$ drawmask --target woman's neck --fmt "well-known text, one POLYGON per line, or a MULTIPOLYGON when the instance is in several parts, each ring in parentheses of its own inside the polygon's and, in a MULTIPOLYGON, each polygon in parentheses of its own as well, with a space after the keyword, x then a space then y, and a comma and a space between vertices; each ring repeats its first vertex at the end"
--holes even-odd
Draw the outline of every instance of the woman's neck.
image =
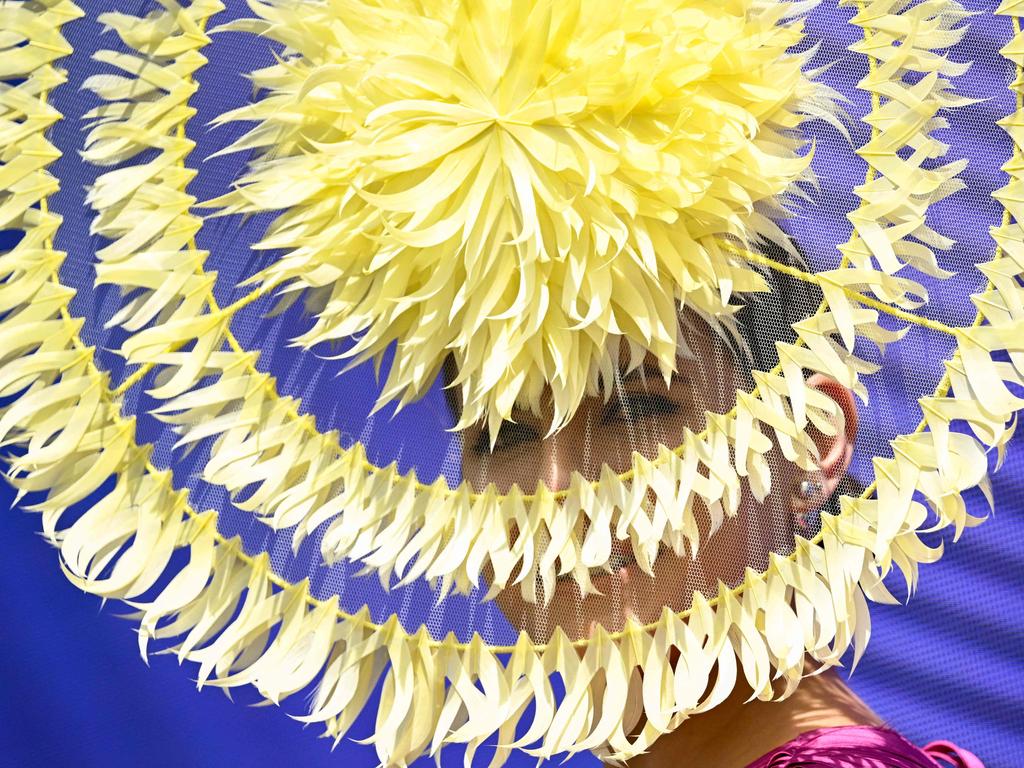
POLYGON ((881 719, 850 690, 833 670, 804 679, 791 697, 781 702, 746 701, 752 693, 745 685, 738 685, 727 700, 710 711, 687 720, 675 731, 658 739, 649 753, 637 757, 629 762, 629 768, 662 768, 692 765, 702 768, 743 768, 802 733, 819 728, 846 725, 881 725, 881 719))

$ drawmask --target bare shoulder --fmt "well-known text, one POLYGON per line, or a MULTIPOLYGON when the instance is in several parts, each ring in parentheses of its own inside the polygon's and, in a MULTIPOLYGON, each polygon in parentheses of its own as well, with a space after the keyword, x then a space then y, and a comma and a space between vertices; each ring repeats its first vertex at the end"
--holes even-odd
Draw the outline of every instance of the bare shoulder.
POLYGON ((792 695, 785 700, 768 702, 748 701, 752 691, 740 684, 720 706, 684 722, 678 730, 656 742, 652 752, 630 761, 630 768, 659 768, 678 765, 682 756, 700 756, 702 768, 735 768, 748 765, 769 752, 808 731, 820 728, 853 725, 882 725, 882 719, 846 685, 841 674, 833 670, 812 674, 814 668, 808 664, 805 677, 792 695))
POLYGON ((882 725, 882 720, 847 684, 836 670, 829 670, 819 674, 809 676, 803 680, 792 698, 797 699, 787 712, 801 732, 815 728, 843 725, 882 725))

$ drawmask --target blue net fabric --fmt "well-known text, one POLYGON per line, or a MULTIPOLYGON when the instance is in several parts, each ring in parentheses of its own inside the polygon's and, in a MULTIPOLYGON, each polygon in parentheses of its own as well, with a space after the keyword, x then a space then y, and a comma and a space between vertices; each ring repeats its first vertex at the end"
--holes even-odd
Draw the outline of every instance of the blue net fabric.
MULTIPOLYGON (((366 606, 377 624, 395 615, 409 634, 424 626, 437 641, 452 633, 464 643, 478 633, 486 643, 501 646, 514 644, 519 630, 495 603, 483 600, 483 591, 443 598, 425 581, 387 590, 373 573, 363 575, 361 562, 323 565, 315 533, 295 553, 289 531, 275 532, 234 505, 224 489, 201 479, 206 446, 187 453, 173 447, 178 436, 150 413, 159 403, 145 393, 149 378, 127 390, 126 410, 139 416, 139 438, 155 445, 154 464, 172 469, 175 485, 188 488, 194 507, 219 511, 218 527, 225 536, 241 535, 248 553, 269 552, 274 572, 291 583, 309 577, 314 598, 339 597, 342 608, 351 614, 366 606)), ((460 482, 462 446, 459 436, 446 431, 454 419, 437 383, 425 398, 393 416, 390 410, 368 415, 379 388, 370 365, 342 373, 342 364, 317 352, 289 347, 288 342, 310 322, 297 304, 278 317, 265 316, 274 302, 267 298, 250 304, 235 315, 231 328, 241 348, 260 350, 259 368, 275 377, 278 391, 299 400, 320 431, 337 430, 342 447, 362 443, 372 464, 382 467, 395 461, 400 472, 414 471, 425 483, 443 475, 451 486, 460 482)), ((991 257, 993 246, 988 232, 1004 215, 991 195, 1006 183, 1000 167, 1012 153, 1011 143, 996 121, 1014 110, 1012 66, 998 55, 1013 31, 1007 20, 984 14, 971 22, 971 33, 949 53, 950 59, 974 62, 971 76, 956 81, 961 94, 981 100, 949 112, 950 125, 935 134, 953 147, 950 157, 968 159, 967 188, 934 206, 929 223, 938 231, 955 233, 956 246, 940 255, 940 265, 956 274, 941 282, 915 275, 928 288, 931 300, 920 316, 955 328, 971 324, 975 311, 969 297, 985 285, 974 265, 991 257)), ((820 184, 808 204, 784 224, 814 272, 838 265, 837 246, 849 236, 848 214, 858 203, 851 190, 865 179, 867 168, 851 149, 867 140, 867 128, 859 121, 868 111, 871 100, 855 86, 868 71, 867 61, 848 52, 857 31, 847 23, 854 10, 822 5, 809 15, 808 45, 821 41, 813 63, 831 66, 821 77, 850 100, 851 134, 849 142, 829 126, 814 126, 814 169, 820 184)), ((85 197, 99 170, 81 161, 83 115, 97 105, 93 95, 79 87, 104 66, 92 63, 71 68, 71 83, 53 94, 52 102, 66 118, 52 130, 52 140, 64 153, 52 169, 63 185, 49 203, 66 220, 56 244, 68 253, 60 279, 76 290, 72 313, 86 319, 81 338, 96 348, 99 365, 112 373, 115 385, 129 374, 116 350, 128 338, 123 330, 105 327, 122 303, 115 288, 95 286, 95 252, 105 244, 91 233, 92 218, 85 197)), ((891 455, 890 439, 912 431, 921 419, 917 399, 935 391, 954 345, 950 336, 916 325, 880 358, 881 371, 866 379, 870 404, 862 412, 851 476, 865 486, 871 482, 871 457, 891 455)), ((230 127, 212 128, 210 122, 225 111, 245 104, 252 98, 242 73, 272 61, 272 46, 243 35, 223 34, 204 50, 211 62, 197 73, 198 88, 191 102, 197 110, 186 131, 198 143, 187 164, 199 171, 190 189, 201 201, 225 192, 243 169, 238 156, 211 157, 240 135, 230 127)), ((254 255, 249 248, 269 222, 258 217, 247 221, 231 218, 211 220, 198 234, 198 248, 209 250, 206 271, 215 275, 214 296, 225 307, 245 294, 237 285, 278 254, 254 255)), ((81 62, 97 49, 120 47, 113 35, 99 36, 100 22, 88 17, 67 27, 67 36, 81 62)), ((771 314, 768 303, 754 317, 755 333, 771 334, 782 323, 771 314)), ((764 552, 748 564, 757 570, 767 563, 764 552)), ((123 3, 117 9, 139 14, 139 4, 123 3)), ((232 7, 221 21, 244 9, 232 7)))
MULTIPOLYGON (((402 473, 413 471, 426 484, 443 475, 453 488, 461 481, 461 442, 438 381, 424 398, 394 414, 392 407, 369 416, 381 385, 369 363, 343 373, 344 361, 330 359, 339 349, 300 349, 288 343, 311 323, 300 301, 277 317, 266 317, 277 301, 271 295, 248 305, 235 315, 231 329, 242 348, 260 351, 257 367, 273 376, 280 394, 297 398, 301 412, 312 415, 318 432, 337 431, 342 447, 363 443, 370 462, 382 468, 394 462, 402 473)), ((388 590, 358 563, 322 564, 315 534, 294 554, 289 531, 275 532, 235 507, 222 487, 205 482, 200 475, 207 453, 202 445, 190 453, 172 450, 178 437, 169 426, 147 414, 159 404, 144 393, 152 381, 152 374, 126 392, 126 410, 139 416, 140 438, 155 445, 155 464, 173 469, 176 484, 189 488, 196 509, 218 508, 220 529, 226 536, 241 534, 248 552, 269 551, 275 572, 292 581, 310 576, 313 595, 323 598, 339 593, 344 610, 354 612, 366 604, 377 623, 396 613, 410 633, 425 624, 436 639, 454 631, 465 642, 477 631, 489 644, 512 645, 518 633, 493 602, 481 600, 484 591, 438 599, 426 581, 388 590)), ((1012 67, 997 52, 1011 37, 1007 20, 984 13, 971 21, 971 33, 948 54, 953 61, 972 61, 972 75, 957 79, 958 90, 979 101, 948 112, 949 127, 936 132, 936 137, 952 146, 950 158, 968 160, 967 188, 933 206, 929 221, 937 231, 956 233, 956 246, 939 254, 941 267, 956 274, 945 281, 913 274, 929 291, 930 301, 919 314, 954 327, 970 325, 976 313, 969 297, 984 286, 984 276, 973 267, 994 249, 987 230, 1000 222, 1002 207, 990 196, 1006 182, 1000 167, 1012 151, 1009 139, 995 120, 1013 110, 1012 67)), ((860 120, 870 110, 870 97, 856 85, 868 72, 867 60, 850 52, 859 30, 848 22, 855 10, 822 3, 808 15, 806 46, 819 45, 812 64, 827 68, 821 78, 848 99, 850 140, 825 123, 809 124, 818 187, 784 224, 812 271, 834 268, 842 257, 836 247, 848 238, 852 227, 845 216, 858 205, 852 190, 864 181, 868 167, 852 150, 869 139, 871 129, 860 120)), ((80 86, 91 76, 108 70, 99 62, 73 67, 69 86, 53 94, 54 103, 66 117, 53 129, 53 140, 64 152, 53 170, 65 182, 51 204, 66 220, 56 243, 69 253, 60 278, 75 289, 74 314, 85 318, 82 339, 96 347, 100 364, 112 373, 115 383, 130 374, 117 350, 128 336, 124 329, 104 326, 123 303, 116 286, 95 286, 95 251, 106 243, 89 232, 92 214, 86 202, 87 191, 101 170, 80 159, 85 137, 81 116, 98 104, 95 95, 80 86)), ((245 73, 273 62, 274 45, 249 35, 223 33, 203 50, 210 62, 196 73, 195 114, 185 129, 197 145, 187 164, 199 171, 189 189, 202 202, 225 192, 242 175, 244 155, 213 156, 243 134, 240 125, 211 126, 216 117, 253 99, 245 73)), ((870 405, 861 408, 857 445, 850 473, 863 487, 871 484, 873 457, 891 455, 890 439, 914 430, 921 417, 917 399, 934 392, 944 372, 940 363, 954 351, 953 337, 914 325, 902 340, 874 358, 883 366, 879 373, 865 377, 870 405)), ((214 294, 219 306, 227 306, 247 293, 239 284, 279 254, 250 250, 269 224, 269 217, 211 219, 198 233, 197 246, 210 252, 204 270, 215 275, 214 294)), ((97 50, 124 46, 94 18, 84 18, 66 30, 80 63, 97 50)), ((774 312, 754 303, 753 333, 781 334, 774 312)), ((222 23, 245 13, 244 7, 231 5, 216 19, 222 23)), ((115 9, 139 14, 138 3, 121 3, 115 9)), ((905 325, 892 318, 893 329, 905 325)))

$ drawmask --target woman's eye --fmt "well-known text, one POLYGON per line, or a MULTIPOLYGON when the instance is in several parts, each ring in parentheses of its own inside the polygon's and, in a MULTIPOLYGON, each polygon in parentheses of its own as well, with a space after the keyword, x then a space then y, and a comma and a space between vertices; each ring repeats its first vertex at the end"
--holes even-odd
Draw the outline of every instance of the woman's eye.
POLYGON ((602 420, 605 424, 615 422, 640 419, 655 415, 671 415, 679 412, 681 408, 680 404, 664 395, 648 393, 626 393, 607 405, 602 420))
MULTIPOLYGON (((539 433, 531 427, 522 423, 504 422, 501 426, 494 447, 493 451, 506 450, 539 439, 539 433)), ((480 434, 473 447, 474 451, 479 454, 486 454, 491 452, 489 431, 485 428, 480 434)))

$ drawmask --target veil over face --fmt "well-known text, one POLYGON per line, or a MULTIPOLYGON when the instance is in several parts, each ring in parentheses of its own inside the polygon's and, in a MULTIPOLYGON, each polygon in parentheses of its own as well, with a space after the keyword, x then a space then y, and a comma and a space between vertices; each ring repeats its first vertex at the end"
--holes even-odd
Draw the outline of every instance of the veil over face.
MULTIPOLYGON (((497 589, 496 598, 507 619, 539 642, 547 642, 556 626, 576 640, 590 636, 598 623, 610 632, 621 632, 629 619, 644 625, 654 624, 666 607, 677 613, 689 608, 695 591, 713 598, 721 581, 731 588, 741 583, 746 568, 763 569, 771 552, 787 555, 794 550, 796 534, 809 538, 816 534, 816 523, 806 518, 828 502, 849 464, 856 427, 856 409, 848 392, 836 393, 837 383, 831 381, 833 394, 842 404, 833 435, 818 434, 817 440, 825 466, 810 474, 787 462, 777 448, 768 455, 772 470, 772 491, 759 500, 744 483, 739 508, 729 516, 697 502, 693 536, 660 543, 655 553, 634 547, 635 540, 621 534, 623 524, 612 515, 606 532, 590 534, 591 520, 582 520, 579 536, 584 546, 605 546, 609 550, 599 566, 573 570, 560 568, 553 594, 545 594, 539 579, 497 589), (801 485, 817 489, 801 495, 801 485)), ((570 423, 550 435, 551 403, 543 398, 541 412, 516 411, 493 441, 482 422, 461 432, 463 478, 479 490, 493 484, 499 493, 508 493, 512 486, 531 489, 539 482, 554 491, 567 489, 573 473, 592 483, 607 469, 620 474, 630 469, 633 451, 654 460, 663 447, 683 445, 686 433, 700 433, 706 428, 707 414, 724 414, 735 408, 737 391, 751 386, 750 364, 756 364, 751 344, 765 346, 764 339, 722 336, 694 315, 685 313, 676 370, 666 382, 651 355, 631 362, 624 342, 619 357, 624 361, 610 397, 586 397, 570 423)), ((813 292, 779 284, 791 301, 811 299, 813 292)), ((449 392, 448 403, 457 412, 460 405, 457 392, 449 392)), ((648 490, 647 508, 656 504, 656 491, 648 490)), ((455 378, 450 365, 445 380, 455 378)))
POLYGON ((142 650, 174 648, 206 685, 253 685, 269 702, 308 699, 304 719, 343 739, 364 706, 379 706, 371 740, 380 764, 398 767, 450 744, 498 744, 495 765, 515 746, 539 757, 596 749, 623 760, 726 697, 739 678, 764 700, 794 690, 807 659, 827 667, 867 641, 869 601, 893 601, 882 579, 897 568, 913 586, 920 564, 939 559, 927 533, 979 524, 962 493, 987 482, 989 455, 1000 456, 1021 408, 1024 233, 1018 222, 1024 50, 1015 3, 975 15, 956 0, 270 0, 245 4, 206 0, 115 1, 102 14, 68 0, 7 0, 0 9, 0 227, 18 236, 0 255, 0 444, 11 452, 8 477, 31 502, 70 579, 84 590, 134 605, 142 650))

